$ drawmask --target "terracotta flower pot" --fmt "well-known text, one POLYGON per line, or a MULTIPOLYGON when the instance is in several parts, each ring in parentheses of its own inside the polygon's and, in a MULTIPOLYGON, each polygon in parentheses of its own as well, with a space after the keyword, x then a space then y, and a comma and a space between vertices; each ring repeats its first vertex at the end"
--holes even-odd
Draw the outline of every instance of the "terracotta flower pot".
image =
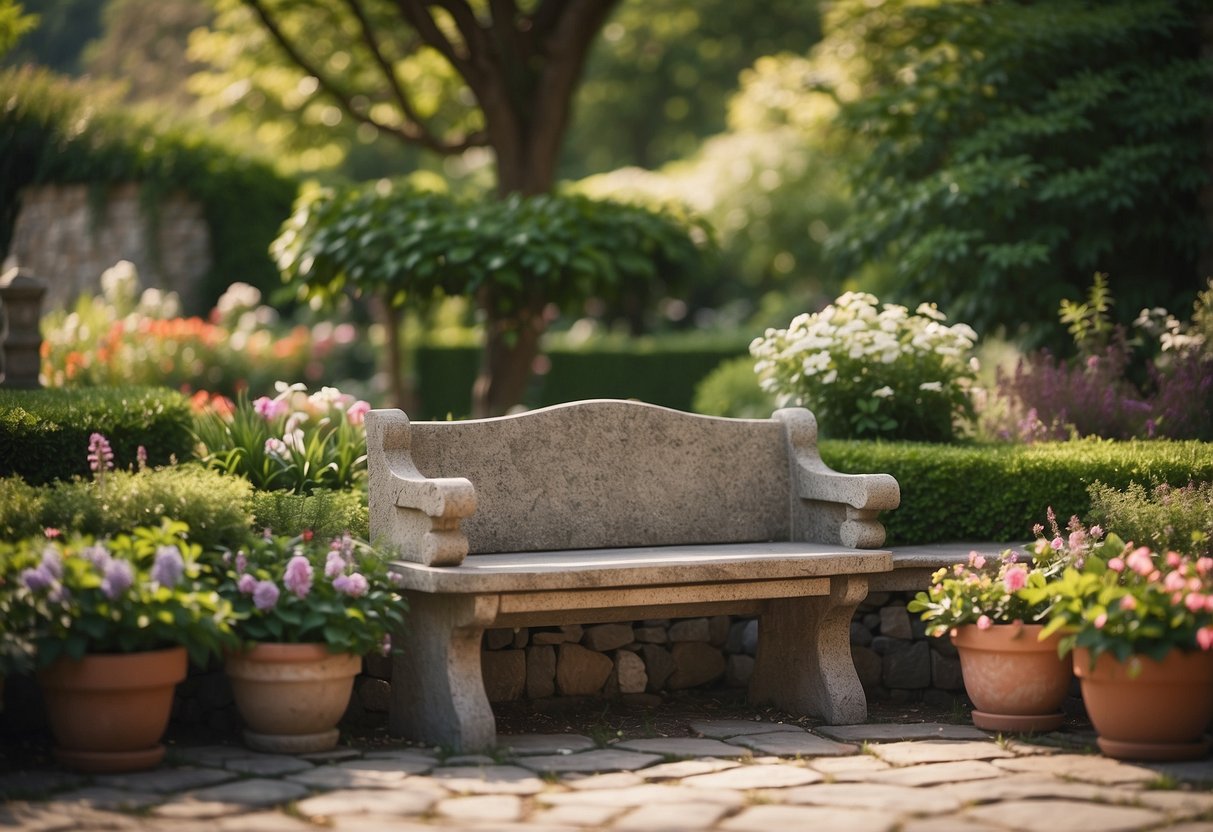
POLYGON ((1080 681, 1087 713, 1098 735, 1098 744, 1103 754, 1120 759, 1147 760, 1182 760, 1204 757, 1211 743, 1205 733, 1213 719, 1213 652, 1171 650, 1161 662, 1145 656, 1133 656, 1126 663, 1105 652, 1092 664, 1089 649, 1077 648, 1074 652, 1074 667, 1080 681))
POLYGON ((63 658, 38 672, 51 729, 57 744, 54 754, 62 764, 81 771, 100 772, 134 771, 154 767, 164 758, 165 748, 160 742, 168 723, 176 684, 185 678, 188 666, 186 650, 180 646, 169 649, 125 654, 95 654, 76 660, 63 658))
POLYGON ((247 726, 244 735, 246 743, 254 749, 276 753, 307 753, 332 749, 340 738, 337 725, 348 705, 355 677, 361 669, 361 657, 347 653, 333 654, 322 644, 289 644, 267 643, 258 645, 249 651, 228 656, 225 670, 230 680, 237 707, 247 726))
POLYGON ((1058 633, 1043 642, 1038 639, 1043 626, 1014 623, 994 625, 984 631, 971 624, 952 630, 951 638, 958 651, 966 690, 975 707, 971 715, 975 726, 984 730, 1016 732, 1033 732, 1053 730, 1060 726, 1064 718, 1061 707, 1069 690, 1072 678, 1070 658, 1058 658, 1058 633))

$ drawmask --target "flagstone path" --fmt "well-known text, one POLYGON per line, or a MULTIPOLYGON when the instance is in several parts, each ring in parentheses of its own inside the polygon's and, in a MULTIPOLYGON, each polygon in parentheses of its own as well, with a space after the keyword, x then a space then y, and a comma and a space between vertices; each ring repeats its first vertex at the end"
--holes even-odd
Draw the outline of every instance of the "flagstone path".
POLYGON ((620 739, 600 749, 589 737, 572 734, 502 736, 495 754, 446 756, 428 748, 368 746, 299 757, 259 754, 235 745, 174 746, 165 765, 147 773, 84 776, 52 768, 29 768, 0 775, 0 826, 24 830, 162 830, 176 832, 463 829, 532 832, 603 830, 766 832, 793 830, 876 832, 1070 832, 1168 829, 1174 832, 1213 832, 1213 756, 1192 763, 1128 764, 1081 751, 1090 736, 1048 735, 1039 743, 996 737, 971 727, 946 724, 876 724, 812 728, 745 719, 691 720, 688 736, 620 739))

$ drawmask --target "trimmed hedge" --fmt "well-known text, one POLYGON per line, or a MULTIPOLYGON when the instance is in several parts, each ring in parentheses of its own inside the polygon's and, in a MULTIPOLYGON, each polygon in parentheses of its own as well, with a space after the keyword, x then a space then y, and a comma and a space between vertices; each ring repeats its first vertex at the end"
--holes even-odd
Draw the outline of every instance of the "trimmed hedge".
POLYGON ((891 473, 901 485, 901 506, 896 510, 880 514, 891 546, 960 540, 1030 541, 1034 524, 1045 522, 1046 512, 1051 505, 1062 526, 1072 514, 1086 520, 1092 504, 1086 487, 1097 481, 1121 490, 1136 482, 1148 487, 1164 482, 1174 486, 1213 480, 1213 444, 1191 441, 1114 441, 1091 439, 1067 442, 1030 445, 952 445, 824 440, 820 444, 823 461, 838 471, 853 473, 891 473))
MULTIPOLYGON (((550 364, 550 370, 533 376, 524 403, 533 408, 572 401, 599 398, 633 399, 690 412, 698 383, 723 361, 747 354, 748 341, 697 336, 662 336, 627 339, 597 339, 577 348, 557 343, 547 345, 543 352, 550 364)), ((471 346, 421 346, 416 353, 416 369, 423 419, 464 418, 471 410, 471 388, 479 367, 481 349, 471 346)))
POLYGON ((244 478, 221 474, 193 464, 151 469, 137 473, 118 470, 109 473, 100 488, 93 480, 77 479, 33 487, 16 477, 0 478, 0 539, 15 540, 42 534, 45 527, 100 536, 128 532, 139 526, 157 526, 164 516, 190 525, 190 539, 206 548, 238 545, 250 535, 252 487, 244 478))
POLYGON ((114 450, 116 467, 125 469, 134 466, 138 445, 146 448, 149 466, 166 465, 174 458, 187 459, 193 442, 191 438, 192 416, 187 398, 180 393, 169 389, 134 387, 24 390, 0 389, 0 476, 19 475, 33 485, 91 475, 87 459, 90 433, 97 432, 104 434, 114 450))

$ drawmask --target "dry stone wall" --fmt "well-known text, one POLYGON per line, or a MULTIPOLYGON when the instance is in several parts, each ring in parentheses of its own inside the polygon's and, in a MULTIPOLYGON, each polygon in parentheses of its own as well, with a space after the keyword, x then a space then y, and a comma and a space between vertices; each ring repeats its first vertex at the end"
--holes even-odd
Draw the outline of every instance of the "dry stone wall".
POLYGON ((157 201, 152 218, 145 213, 138 184, 127 184, 111 187, 95 211, 88 185, 50 185, 24 189, 20 195, 21 208, 15 224, 7 260, 21 265, 50 284, 42 309, 68 308, 80 294, 98 293, 100 274, 122 259, 135 263, 143 286, 176 291, 189 309, 195 299, 196 288, 212 264, 210 231, 201 205, 180 194, 166 195, 157 201))

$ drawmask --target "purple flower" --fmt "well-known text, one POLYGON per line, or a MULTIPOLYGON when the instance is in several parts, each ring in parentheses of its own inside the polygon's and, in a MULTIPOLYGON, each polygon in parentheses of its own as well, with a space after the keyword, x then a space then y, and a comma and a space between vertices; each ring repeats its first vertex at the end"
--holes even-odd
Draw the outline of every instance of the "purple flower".
POLYGON ((246 553, 242 550, 238 550, 235 556, 235 568, 238 573, 243 573, 247 571, 248 561, 246 553))
POLYGON ((313 569, 307 558, 301 554, 297 554, 289 560, 284 576, 284 583, 288 590, 300 598, 306 598, 310 591, 313 578, 313 569))
POLYGON ((355 572, 347 576, 345 575, 338 576, 333 582, 333 587, 339 592, 355 598, 360 597, 366 593, 369 587, 367 579, 359 573, 355 572))
POLYGON ((252 595, 256 589, 257 581, 253 575, 246 573, 240 575, 237 584, 238 591, 246 595, 252 595))
POLYGON ((87 560, 103 574, 111 559, 110 554, 103 544, 95 544, 84 548, 80 552, 81 557, 87 560))
POLYGON ((21 576, 21 580, 28 590, 32 592, 39 592, 47 589, 53 586, 56 582, 55 576, 43 565, 36 568, 28 568, 22 571, 21 576))
POLYGON ((177 585, 185 574, 185 564, 180 551, 176 545, 158 547, 155 555, 155 559, 151 573, 152 579, 159 585, 163 587, 173 587, 177 585))
POLYGON ((254 604, 257 609, 264 611, 273 608, 277 603, 279 596, 279 590, 273 582, 268 580, 264 580, 257 583, 254 589, 253 596, 254 604))
POLYGON ((40 566, 56 579, 62 577, 62 564, 59 553, 53 546, 47 546, 43 551, 40 566))
POLYGON ((121 559, 111 559, 105 567, 101 588, 104 595, 111 601, 115 600, 127 591, 132 585, 134 578, 133 568, 129 562, 121 559))
POLYGON ((346 562, 339 551, 330 550, 327 555, 324 573, 327 578, 332 579, 342 574, 346 567, 346 562))
POLYGON ((138 470, 142 471, 147 468, 148 460, 148 455, 145 446, 139 445, 136 452, 136 462, 138 470))
POLYGON ((101 473, 113 469, 113 451, 108 441, 104 435, 95 432, 90 435, 88 450, 88 462, 93 473, 101 473))

